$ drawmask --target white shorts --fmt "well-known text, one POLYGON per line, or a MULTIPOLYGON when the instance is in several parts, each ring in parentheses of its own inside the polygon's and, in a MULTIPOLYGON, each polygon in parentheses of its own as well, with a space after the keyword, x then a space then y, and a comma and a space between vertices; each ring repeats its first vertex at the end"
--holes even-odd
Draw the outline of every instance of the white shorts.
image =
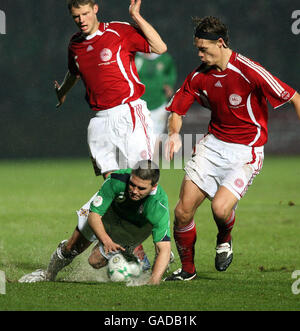
POLYGON ((138 161, 146 159, 152 159, 155 142, 155 137, 153 133, 153 124, 145 101, 139 99, 133 102, 102 111, 97 112, 95 117, 91 119, 88 128, 88 143, 91 155, 96 166, 103 173, 116 170, 133 167, 138 161))
POLYGON ((234 194, 239 201, 244 196, 248 188, 252 183, 255 176, 259 174, 263 164, 264 154, 264 147, 250 147, 245 145, 223 142, 211 134, 207 134, 196 146, 195 153, 191 159, 186 163, 185 170, 187 175, 195 184, 207 194, 209 199, 213 199, 220 186, 224 186, 234 194))
POLYGON ((88 222, 88 218, 90 206, 91 203, 94 199, 98 192, 93 195, 93 196, 85 205, 84 204, 78 212, 77 210, 78 220, 78 229, 83 236, 84 236, 87 241, 93 242, 98 240, 92 229, 89 225, 88 222))
POLYGON ((168 103, 166 103, 155 109, 150 111, 152 122, 153 120, 153 130, 156 135, 159 135, 165 132, 166 128, 167 120, 169 113, 170 112, 167 112, 165 108, 167 104, 168 103))

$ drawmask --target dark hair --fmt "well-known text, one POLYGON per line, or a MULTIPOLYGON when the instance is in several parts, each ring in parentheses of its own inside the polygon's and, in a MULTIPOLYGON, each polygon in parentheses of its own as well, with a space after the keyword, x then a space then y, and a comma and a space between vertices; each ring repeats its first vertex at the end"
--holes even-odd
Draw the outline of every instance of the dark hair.
POLYGON ((212 34, 216 35, 220 37, 224 40, 226 47, 229 46, 229 35, 227 26, 223 23, 221 21, 219 18, 211 16, 207 16, 202 18, 197 17, 193 17, 192 19, 194 24, 194 37, 198 34, 205 33, 212 34))
POLYGON ((67 5, 70 12, 73 7, 78 8, 81 6, 87 5, 89 4, 93 7, 96 3, 96 1, 94 0, 67 0, 67 5))
POLYGON ((142 160, 137 163, 132 169, 132 174, 144 180, 151 180, 151 185, 154 186, 158 183, 160 176, 160 172, 159 168, 153 161, 149 160, 142 160))

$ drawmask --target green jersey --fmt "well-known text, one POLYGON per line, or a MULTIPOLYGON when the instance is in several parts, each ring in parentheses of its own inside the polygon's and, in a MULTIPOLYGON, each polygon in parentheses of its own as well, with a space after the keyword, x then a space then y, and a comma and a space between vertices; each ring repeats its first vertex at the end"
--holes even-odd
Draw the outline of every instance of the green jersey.
POLYGON ((153 60, 137 53, 135 60, 136 65, 138 72, 140 80, 146 87, 145 93, 141 98, 147 102, 147 106, 150 111, 158 108, 164 104, 168 101, 165 93, 164 86, 168 85, 173 88, 174 88, 177 78, 177 72, 175 64, 171 56, 167 52, 159 56, 153 56, 153 60))
MULTIPOLYGON (((152 234, 154 243, 161 241, 170 240, 170 223, 168 199, 166 194, 160 185, 144 199, 137 201, 131 200, 128 194, 128 186, 131 173, 131 169, 127 169, 117 171, 111 174, 109 178, 105 180, 100 190, 90 206, 90 211, 97 213, 101 216, 106 229, 110 227, 110 220, 112 220, 113 216, 105 218, 106 214, 113 214, 117 216, 119 230, 112 232, 120 232, 122 228, 126 229, 122 232, 136 232, 137 234, 148 229, 152 234)), ((145 231, 146 237, 149 235, 149 231, 145 231)), ((115 233, 112 237, 117 236, 115 233)))

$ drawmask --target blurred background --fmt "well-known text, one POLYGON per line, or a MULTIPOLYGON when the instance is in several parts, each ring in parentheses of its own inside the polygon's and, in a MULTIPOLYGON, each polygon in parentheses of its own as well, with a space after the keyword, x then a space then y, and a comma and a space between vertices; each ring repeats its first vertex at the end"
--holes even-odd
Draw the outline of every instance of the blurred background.
MULTIPOLYGON (((61 157, 87 157, 86 129, 92 113, 84 99, 85 92, 81 82, 71 91, 64 105, 58 112, 55 107, 57 101, 53 87, 53 80, 62 81, 67 70, 67 45, 72 34, 78 31, 70 17, 64 0, 37 1, 33 0, 1 0, 0 9, 6 14, 6 34, 0 35, 0 159, 19 159, 61 157)), ((177 89, 181 85, 187 74, 200 64, 197 53, 193 46, 193 27, 191 17, 196 16, 218 15, 229 28, 232 49, 259 62, 273 74, 300 92, 300 34, 294 34, 291 29, 293 22, 292 13, 300 7, 299 0, 256 0, 248 1, 226 0, 177 0, 173 1, 163 0, 158 1, 142 0, 142 14, 160 33, 176 63, 178 72, 177 89)), ((266 147, 266 154, 300 154, 300 123, 294 111, 288 104, 275 111, 270 108, 269 141, 266 147)), ((128 12, 129 0, 101 0, 99 17, 101 21, 131 21, 128 12)), ((210 115, 208 111, 194 104, 184 120, 183 133, 205 134, 210 115)))

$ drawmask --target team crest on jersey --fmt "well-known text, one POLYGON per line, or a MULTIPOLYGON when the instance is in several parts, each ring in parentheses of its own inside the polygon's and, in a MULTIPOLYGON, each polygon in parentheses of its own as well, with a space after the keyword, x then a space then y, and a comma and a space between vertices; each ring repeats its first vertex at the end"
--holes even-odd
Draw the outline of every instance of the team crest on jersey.
POLYGON ((229 97, 229 101, 232 106, 236 106, 240 105, 242 101, 242 97, 237 94, 231 94, 229 97))
POLYGON ((138 212, 140 213, 138 214, 142 214, 144 210, 144 206, 142 204, 139 208, 138 212))
POLYGON ((162 62, 158 62, 156 66, 157 70, 159 71, 163 71, 164 69, 164 64, 162 62))
POLYGON ((116 198, 116 202, 119 203, 121 203, 125 201, 126 199, 125 193, 124 192, 120 192, 119 196, 116 198))
POLYGON ((93 205, 96 207, 100 207, 101 206, 103 202, 103 198, 100 196, 96 196, 93 201, 93 205))
POLYGON ((100 57, 103 62, 107 62, 111 60, 112 56, 112 51, 110 49, 106 48, 104 48, 100 53, 100 57))

